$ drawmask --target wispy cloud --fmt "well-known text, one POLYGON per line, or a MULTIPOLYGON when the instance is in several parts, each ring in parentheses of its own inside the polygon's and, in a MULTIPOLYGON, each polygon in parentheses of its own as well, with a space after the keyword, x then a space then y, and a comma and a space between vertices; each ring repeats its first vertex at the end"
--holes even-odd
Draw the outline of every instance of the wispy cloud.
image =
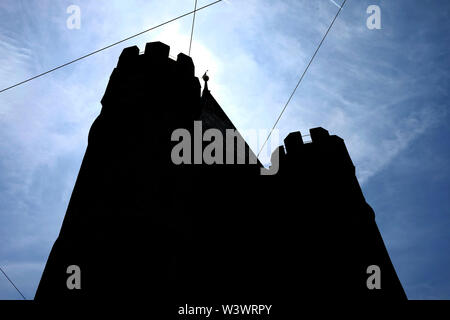
MULTIPOLYGON (((411 22, 404 12, 420 14, 422 4, 413 6, 401 1, 383 3, 383 30, 371 31, 365 27, 366 9, 370 1, 353 1, 346 6, 278 126, 281 140, 288 132, 321 126, 344 138, 357 169, 359 180, 365 185, 388 168, 395 159, 403 158, 403 153, 419 138, 442 123, 447 117, 448 78, 442 64, 448 64, 448 49, 433 31, 436 18, 427 13, 419 28, 411 28, 411 22)), ((137 44, 143 51, 146 41, 163 41, 171 46, 171 55, 188 51, 191 19, 186 18, 0 95, 0 239, 6 244, 0 248, 0 261, 8 265, 10 272, 15 272, 12 264, 17 263, 17 277, 28 296, 33 296, 45 259, 58 232, 86 145, 89 127, 101 108, 100 101, 112 70, 123 47, 137 44)), ((239 129, 270 129, 337 10, 330 1, 264 1, 250 0, 219 4, 197 14, 192 54, 198 76, 209 70, 211 91, 239 129)), ((193 1, 99 1, 77 1, 82 10, 82 27, 79 31, 66 29, 67 8, 73 1, 27 3, 15 1, 0 1, 0 87, 5 87, 191 10, 193 1)), ((1 297, 15 297, 0 281, 1 297)), ((401 227, 406 237, 410 235, 411 225, 401 227)), ((384 229, 392 240, 391 231, 384 229)), ((200 6, 208 1, 199 1, 200 6)))

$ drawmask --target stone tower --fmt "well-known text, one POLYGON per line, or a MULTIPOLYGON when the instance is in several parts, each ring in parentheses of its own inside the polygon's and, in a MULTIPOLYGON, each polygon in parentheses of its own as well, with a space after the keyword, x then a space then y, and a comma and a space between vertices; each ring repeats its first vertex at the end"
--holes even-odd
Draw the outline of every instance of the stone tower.
POLYGON ((151 304, 192 302, 219 303, 226 301, 268 301, 346 299, 406 299, 377 227, 373 210, 366 202, 355 175, 355 169, 342 139, 321 128, 310 129, 312 143, 304 143, 299 132, 291 133, 274 153, 279 159, 279 171, 273 175, 261 175, 262 166, 258 161, 252 162, 254 154, 237 133, 233 145, 223 143, 223 154, 234 159, 243 157, 245 164, 196 163, 195 156, 209 144, 191 145, 188 154, 182 154, 191 159, 190 163, 174 164, 172 153, 178 143, 173 134, 176 128, 195 136, 200 122, 202 132, 212 128, 224 134, 235 127, 206 87, 202 92, 191 58, 180 53, 176 61, 169 58, 169 46, 159 42, 146 44, 145 53, 140 55, 137 46, 124 49, 112 74, 102 101, 102 110, 90 129, 87 148, 59 235, 51 251, 36 294, 35 300, 141 300, 151 304), (73 264, 80 269, 81 288, 69 289, 67 268, 73 264), (377 266, 381 275, 381 288, 368 288, 370 266, 377 266), (244 143, 244 154, 235 146, 244 143))

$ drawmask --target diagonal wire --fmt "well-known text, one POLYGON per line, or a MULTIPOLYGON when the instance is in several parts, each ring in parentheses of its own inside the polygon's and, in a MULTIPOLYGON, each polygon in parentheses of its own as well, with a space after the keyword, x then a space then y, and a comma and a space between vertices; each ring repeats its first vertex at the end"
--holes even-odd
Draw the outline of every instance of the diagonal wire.
POLYGON ((7 279, 13 286, 22 297, 25 301, 26 299, 25 297, 21 292, 16 286, 13 282, 7 275, 1 267, 0 266, 0 271, 4 274, 7 279))
POLYGON ((347 0, 344 0, 342 4, 331 23, 314 53, 299 80, 293 91, 290 96, 281 112, 272 128, 258 153, 257 157, 260 157, 259 156, 270 137, 282 116, 291 100, 300 84, 317 54, 319 50, 331 29, 343 8, 347 0))
POLYGON ((197 4, 197 0, 195 0, 195 4, 194 9, 192 25, 191 32, 190 42, 189 49, 189 56, 191 55, 191 51, 192 41, 194 29, 196 13, 197 4))
POLYGON ((333 0, 329 0, 339 8, 343 7, 341 6, 336 2, 333 0))
POLYGON ((218 0, 192 11, 186 13, 155 26, 140 32, 128 37, 106 46, 100 49, 94 51, 78 58, 63 64, 47 71, 25 80, 8 87, 0 90, 0 93, 2 93, 13 88, 28 82, 52 72, 67 66, 81 60, 112 47, 143 34, 160 27, 175 21, 179 19, 201 10, 223 1, 224 0, 218 0))

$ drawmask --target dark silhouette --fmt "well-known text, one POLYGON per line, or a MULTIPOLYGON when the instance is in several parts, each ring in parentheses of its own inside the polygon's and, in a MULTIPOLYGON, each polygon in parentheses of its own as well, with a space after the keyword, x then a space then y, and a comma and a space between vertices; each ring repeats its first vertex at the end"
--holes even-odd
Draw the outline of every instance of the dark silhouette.
MULTIPOLYGON (((406 299, 377 227, 373 210, 366 202, 355 175, 355 168, 342 139, 321 128, 310 129, 312 143, 304 143, 299 132, 290 133, 278 149, 279 171, 276 175, 261 176, 261 163, 248 163, 255 156, 245 143, 245 164, 237 164, 239 142, 231 146, 223 143, 223 155, 233 155, 236 164, 173 164, 171 151, 180 142, 170 139, 174 129, 184 128, 195 136, 194 120, 201 121, 203 132, 213 127, 225 134, 227 129, 236 129, 205 85, 202 94, 199 81, 194 74, 194 65, 190 57, 180 53, 175 61, 169 58, 169 46, 159 42, 146 44, 145 53, 140 55, 137 46, 124 49, 112 74, 102 101, 103 108, 91 127, 87 148, 60 233, 52 249, 36 294, 35 300, 144 300, 148 303, 218 303, 250 301, 254 303, 270 303, 303 300, 406 299), (68 290, 67 284, 69 265, 78 265, 81 271, 81 289, 68 290), (369 289, 366 282, 371 275, 366 271, 372 264, 380 268, 381 289, 369 289)), ((195 146, 192 142, 190 160, 195 163, 195 146)), ((203 149, 210 142, 203 142, 203 149)))

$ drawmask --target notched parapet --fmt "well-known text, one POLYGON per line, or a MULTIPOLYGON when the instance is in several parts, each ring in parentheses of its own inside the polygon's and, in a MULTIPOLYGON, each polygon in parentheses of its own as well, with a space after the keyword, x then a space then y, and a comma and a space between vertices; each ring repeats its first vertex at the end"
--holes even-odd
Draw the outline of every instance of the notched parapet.
MULTIPOLYGON (((150 42, 146 44, 144 54, 140 56, 138 47, 134 46, 123 49, 118 61, 117 68, 121 70, 129 71, 135 66, 145 61, 150 63, 152 65, 164 65, 168 62, 169 58, 170 46, 158 41, 159 42, 150 42)), ((195 67, 192 58, 182 53, 179 53, 175 62, 177 74, 185 78, 195 77, 195 67)))
POLYGON ((293 154, 297 154, 304 143, 302 137, 301 133, 298 131, 294 132, 292 132, 284 139, 284 143, 286 148, 286 152, 290 155, 293 154))
POLYGON ((313 143, 320 143, 326 141, 330 137, 329 132, 325 129, 321 127, 316 127, 318 128, 314 128, 310 129, 310 133, 311 139, 313 143))
POLYGON ((327 170, 338 170, 341 172, 350 172, 354 175, 355 168, 349 154, 344 142, 341 138, 335 135, 330 135, 328 131, 321 127, 309 129, 312 143, 304 143, 301 133, 298 131, 289 133, 284 140, 286 154, 281 155, 280 159, 285 156, 288 163, 286 164, 289 168, 284 170, 296 170, 301 167, 320 167, 323 173, 327 170))
POLYGON ((119 60, 117 66, 119 68, 126 68, 131 66, 135 64, 139 55, 139 49, 137 46, 134 46, 123 49, 123 50, 119 58, 119 60))
POLYGON ((177 57, 177 62, 176 60, 177 66, 178 73, 189 77, 194 77, 195 75, 195 69, 194 64, 191 57, 188 56, 182 53, 179 53, 177 57))
POLYGON ((144 55, 146 59, 152 62, 166 62, 169 56, 170 48, 171 47, 159 41, 157 42, 150 42, 146 44, 145 49, 144 55))

